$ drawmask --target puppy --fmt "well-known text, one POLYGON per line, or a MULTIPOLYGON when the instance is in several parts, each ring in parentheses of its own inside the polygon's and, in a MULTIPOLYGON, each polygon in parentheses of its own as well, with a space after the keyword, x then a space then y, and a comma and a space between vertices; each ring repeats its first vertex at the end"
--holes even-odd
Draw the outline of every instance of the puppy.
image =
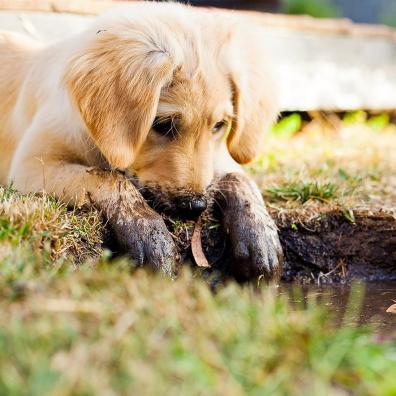
POLYGON ((141 187, 155 195, 164 196, 178 208, 195 216, 207 208, 206 195, 208 187, 219 194, 224 224, 229 235, 238 272, 247 277, 263 274, 270 277, 280 268, 282 253, 275 225, 268 215, 258 188, 244 173, 240 165, 250 162, 260 151, 263 132, 275 118, 277 112, 275 92, 267 65, 268 58, 262 45, 263 31, 227 13, 202 10, 180 4, 141 2, 100 18, 85 32, 47 46, 9 33, 0 33, 0 183, 11 183, 22 192, 39 192, 44 190, 70 205, 91 205, 101 210, 116 233, 119 245, 139 263, 149 265, 166 273, 172 273, 176 251, 175 245, 160 215, 149 206, 136 186, 128 178, 134 176, 141 187))

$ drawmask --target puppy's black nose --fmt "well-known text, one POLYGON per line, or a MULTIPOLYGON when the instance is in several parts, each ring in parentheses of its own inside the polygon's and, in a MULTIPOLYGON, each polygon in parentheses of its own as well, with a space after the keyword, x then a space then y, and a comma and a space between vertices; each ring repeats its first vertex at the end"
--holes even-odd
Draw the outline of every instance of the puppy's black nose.
POLYGON ((199 216, 207 207, 207 199, 203 196, 194 196, 190 197, 181 197, 177 200, 176 205, 182 217, 190 218, 194 218, 199 216))

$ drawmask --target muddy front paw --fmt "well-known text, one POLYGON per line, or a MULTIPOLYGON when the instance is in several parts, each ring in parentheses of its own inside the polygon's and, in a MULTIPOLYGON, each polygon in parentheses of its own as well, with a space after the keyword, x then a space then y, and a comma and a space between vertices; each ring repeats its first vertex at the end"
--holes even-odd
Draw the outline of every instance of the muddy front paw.
POLYGON ((227 210, 224 214, 224 224, 226 232, 229 237, 231 245, 232 263, 232 273, 237 279, 244 280, 254 279, 263 275, 268 280, 280 277, 283 255, 278 235, 276 226, 264 207, 252 209, 247 202, 245 208, 236 210, 227 210))
POLYGON ((175 243, 164 222, 160 215, 152 211, 153 213, 141 215, 140 213, 136 213, 130 217, 126 218, 119 217, 110 221, 111 227, 116 235, 119 248, 133 259, 140 266, 148 266, 157 271, 159 271, 171 276, 175 275, 177 256, 178 256, 175 243))
POLYGON ((103 205, 101 207, 116 238, 118 251, 129 256, 140 266, 146 266, 171 276, 175 274, 178 257, 177 249, 172 237, 167 228, 161 216, 148 206, 146 202, 140 196, 136 195, 135 197, 127 196, 129 197, 118 196, 117 199, 103 205))
POLYGON ((93 168, 86 171, 90 178, 95 177, 95 188, 86 192, 87 201, 102 212, 108 223, 116 242, 112 244, 119 253, 128 254, 138 265, 147 266, 171 276, 174 274, 178 255, 175 243, 161 216, 150 208, 137 188, 119 171, 93 168))
POLYGON ((232 257, 230 270, 235 277, 240 280, 248 280, 263 276, 267 279, 279 278, 283 260, 283 254, 279 239, 276 225, 268 213, 259 191, 254 182, 247 175, 236 173, 229 173, 217 181, 212 187, 216 201, 221 208, 224 228, 229 238, 230 244, 230 253, 232 257))

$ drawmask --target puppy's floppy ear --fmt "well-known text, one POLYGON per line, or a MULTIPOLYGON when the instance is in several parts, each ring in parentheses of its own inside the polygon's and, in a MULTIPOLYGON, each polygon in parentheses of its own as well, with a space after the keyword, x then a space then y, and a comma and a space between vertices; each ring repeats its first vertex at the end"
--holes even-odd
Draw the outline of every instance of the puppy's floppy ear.
POLYGON ((89 38, 88 42, 70 62, 65 75, 65 82, 73 99, 77 105, 86 126, 99 149, 112 167, 124 169, 132 164, 136 155, 147 136, 155 116, 161 91, 164 85, 170 82, 174 71, 180 63, 181 55, 180 48, 170 35, 160 30, 158 26, 141 24, 140 26, 119 24, 112 28, 100 30, 89 38))
POLYGON ((268 54, 262 43, 266 32, 260 28, 252 28, 252 26, 243 25, 236 27, 230 39, 227 60, 233 94, 234 117, 232 128, 228 136, 227 143, 230 154, 238 163, 243 164, 250 162, 259 154, 262 147, 262 139, 267 129, 276 118, 278 109, 276 91, 271 75, 268 54))

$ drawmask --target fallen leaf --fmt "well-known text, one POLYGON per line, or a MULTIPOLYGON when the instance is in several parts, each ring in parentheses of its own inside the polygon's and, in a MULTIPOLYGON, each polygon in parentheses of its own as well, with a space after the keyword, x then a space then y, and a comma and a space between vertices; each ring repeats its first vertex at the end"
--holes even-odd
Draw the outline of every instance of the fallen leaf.
POLYGON ((201 267, 210 268, 210 265, 206 258, 205 254, 204 254, 202 246, 201 233, 202 228, 200 219, 198 220, 195 226, 193 234, 191 241, 191 247, 193 256, 197 265, 197 266, 201 267))
POLYGON ((386 311, 388 313, 396 314, 396 304, 394 304, 390 306, 386 311))

